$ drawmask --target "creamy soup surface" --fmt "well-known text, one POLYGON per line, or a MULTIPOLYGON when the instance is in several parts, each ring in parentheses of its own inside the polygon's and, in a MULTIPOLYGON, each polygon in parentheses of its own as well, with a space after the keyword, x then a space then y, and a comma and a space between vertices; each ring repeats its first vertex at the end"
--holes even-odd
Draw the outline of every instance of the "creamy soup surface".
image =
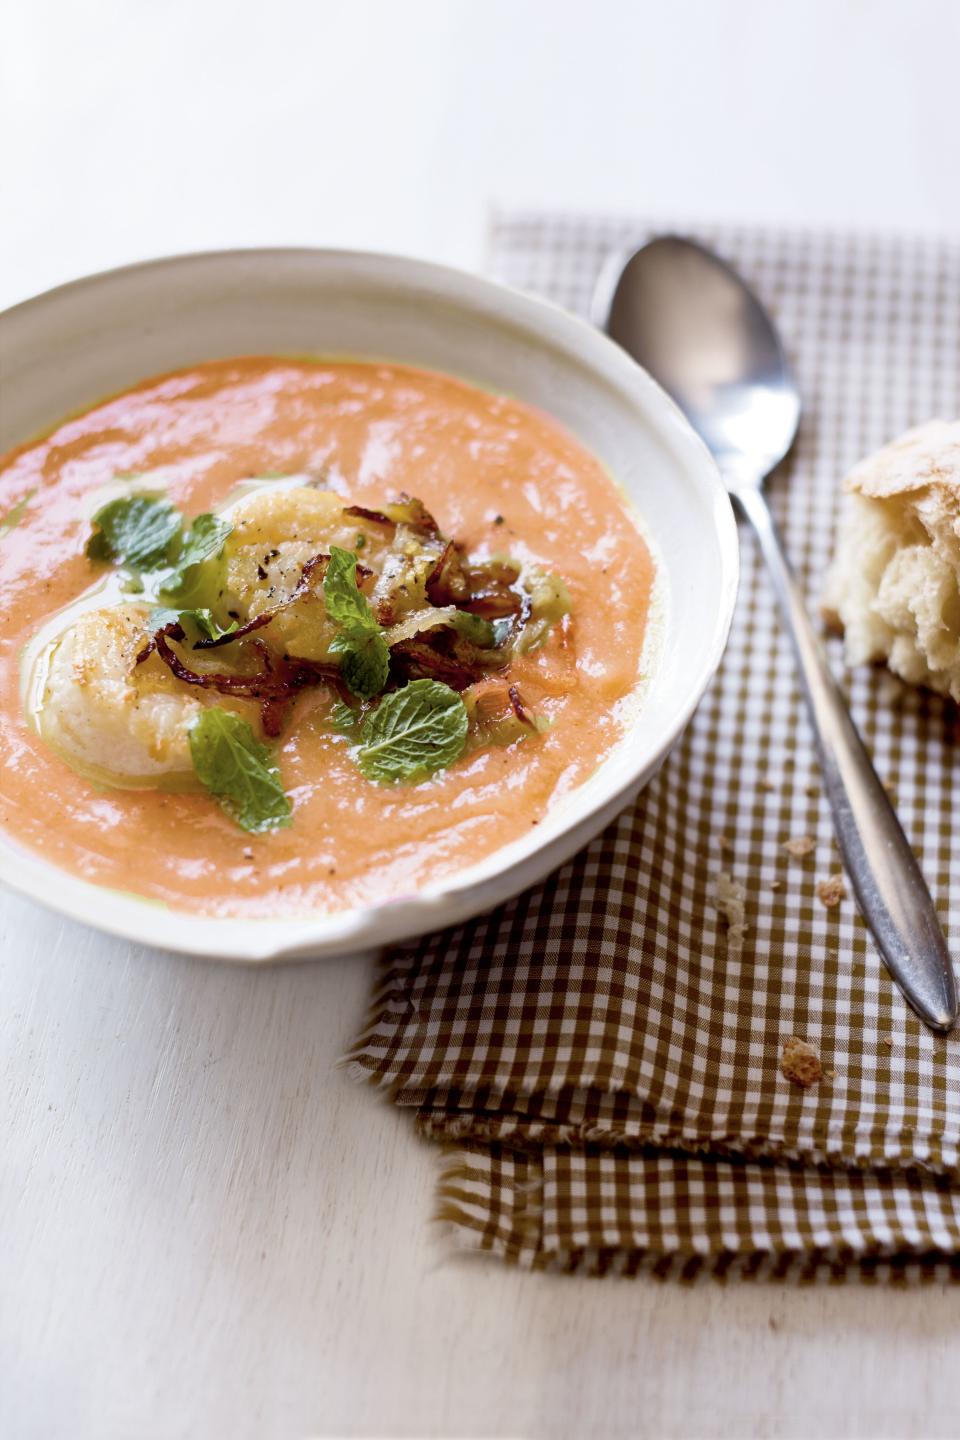
POLYGON ((214 362, 147 382, 0 460, 0 517, 26 499, 21 519, 0 538, 0 819, 4 831, 57 865, 97 883, 208 915, 274 916, 336 910, 402 896, 469 865, 528 832, 557 800, 588 778, 619 738, 642 677, 644 640, 654 578, 651 556, 616 487, 600 464, 546 414, 442 375, 393 366, 245 358, 214 362), (422 500, 444 531, 474 555, 506 554, 556 571, 568 587, 573 611, 539 650, 514 658, 508 677, 550 725, 547 732, 513 744, 475 749, 446 770, 418 784, 377 785, 359 774, 348 740, 324 723, 337 697, 322 685, 300 696, 278 744, 279 766, 294 809, 290 827, 254 836, 241 831, 207 794, 107 788, 77 773, 44 744, 23 707, 20 660, 39 627, 89 589, 96 576, 85 551, 94 511, 117 476, 141 476, 189 516, 221 506, 241 482, 268 475, 311 477, 353 504, 375 507, 406 491, 422 500))

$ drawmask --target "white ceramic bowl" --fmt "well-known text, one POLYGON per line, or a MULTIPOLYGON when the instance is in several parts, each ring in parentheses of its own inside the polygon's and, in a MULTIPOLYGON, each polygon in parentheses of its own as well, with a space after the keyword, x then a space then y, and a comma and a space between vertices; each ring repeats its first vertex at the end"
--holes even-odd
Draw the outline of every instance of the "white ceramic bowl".
POLYGON ((0 877, 13 888, 76 919, 137 941, 202 955, 251 962, 329 954, 384 944, 461 921, 541 879, 591 839, 651 778, 683 730, 719 663, 728 634, 738 578, 738 541, 728 498, 709 454, 669 398, 614 344, 567 312, 464 273, 395 256, 317 250, 260 250, 201 254, 157 261, 97 275, 48 292, 0 315, 0 452, 149 376, 204 360, 250 353, 338 355, 397 361, 451 373, 548 410, 606 464, 640 514, 658 565, 661 632, 656 663, 641 711, 620 745, 591 778, 553 810, 532 834, 415 896, 364 909, 292 920, 233 920, 195 917, 95 886, 56 869, 0 833, 0 877))

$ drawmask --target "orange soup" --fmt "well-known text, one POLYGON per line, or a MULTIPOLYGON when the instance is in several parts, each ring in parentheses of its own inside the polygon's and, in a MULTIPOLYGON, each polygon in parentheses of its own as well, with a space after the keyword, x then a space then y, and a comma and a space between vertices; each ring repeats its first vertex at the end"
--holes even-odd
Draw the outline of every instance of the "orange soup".
POLYGON ((213 362, 146 382, 13 453, 0 466, 0 687, 0 822, 7 833, 53 863, 94 882, 206 915, 269 916, 338 910, 408 895, 529 832, 557 800, 590 776, 620 737, 638 693, 654 571, 647 547, 616 486, 599 463, 547 415, 447 376, 392 365, 243 358, 213 362), (143 711, 136 687, 147 678, 164 705, 217 706, 269 753, 284 823, 245 830, 209 786, 128 765, 128 779, 114 785, 97 767, 125 754, 126 738, 98 728, 103 685, 89 689, 88 659, 60 650, 70 693, 44 721, 30 708, 37 693, 37 634, 56 633, 106 584, 100 603, 125 606, 143 632, 126 651, 117 714, 132 727, 168 723, 158 710, 143 711), (184 517, 179 553, 202 533, 190 517, 234 516, 232 565, 247 553, 264 588, 257 604, 222 612, 209 635, 145 604, 143 549, 131 571, 107 562, 134 555, 135 544, 104 505, 119 496, 149 496, 160 530, 184 517), (408 779, 376 769, 370 717, 415 681, 423 694, 450 696, 456 758, 408 779), (421 552, 431 557, 423 573, 441 628, 420 631, 385 595, 384 571, 421 552), (309 600, 321 615, 324 595, 339 638, 305 659, 289 605, 309 600), (276 510, 304 500, 301 520, 278 541, 240 519, 251 495, 276 510), (534 625, 544 575, 565 602, 534 625), (282 554, 296 556, 296 571, 278 603, 274 573, 282 554), (311 533, 312 515, 325 506, 337 515, 334 540, 311 533), (348 650, 359 670, 384 663, 379 677, 343 683, 348 650), (341 561, 342 614, 331 607, 333 551, 341 561))

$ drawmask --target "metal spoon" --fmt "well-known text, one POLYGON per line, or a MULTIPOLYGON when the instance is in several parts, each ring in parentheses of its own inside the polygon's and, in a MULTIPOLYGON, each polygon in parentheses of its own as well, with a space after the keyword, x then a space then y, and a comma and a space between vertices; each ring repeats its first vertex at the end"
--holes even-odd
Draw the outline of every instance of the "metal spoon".
POLYGON ((763 481, 792 446, 800 414, 800 397, 770 317, 739 276, 711 252, 688 240, 666 235, 628 255, 613 256, 597 286, 592 317, 668 391, 713 453, 731 494, 757 534, 784 623, 790 635, 811 716, 824 781, 844 861, 860 909, 890 973, 917 1014, 933 1031, 949 1031, 957 1019, 958 1001, 953 969, 932 899, 907 838, 859 736, 804 607, 803 596, 788 563, 762 489, 763 481))

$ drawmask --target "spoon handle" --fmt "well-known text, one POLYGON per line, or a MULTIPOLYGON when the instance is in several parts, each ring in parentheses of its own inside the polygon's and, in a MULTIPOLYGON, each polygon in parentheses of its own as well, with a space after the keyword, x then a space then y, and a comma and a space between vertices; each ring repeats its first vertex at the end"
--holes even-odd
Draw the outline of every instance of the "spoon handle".
POLYGON ((910 845, 855 726, 806 611, 802 593, 787 560, 771 513, 760 487, 737 484, 736 499, 755 530, 770 573, 781 614, 791 638, 813 724, 824 784, 844 861, 861 914, 872 933, 889 972, 920 1019, 935 1031, 947 1032, 957 1020, 958 1002, 953 968, 933 901, 910 845))

